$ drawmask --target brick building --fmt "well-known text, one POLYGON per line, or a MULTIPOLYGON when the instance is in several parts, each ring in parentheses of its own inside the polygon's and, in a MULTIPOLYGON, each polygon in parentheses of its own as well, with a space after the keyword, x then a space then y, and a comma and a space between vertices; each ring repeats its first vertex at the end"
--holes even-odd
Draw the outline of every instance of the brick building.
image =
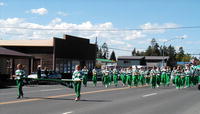
POLYGON ((64 37, 62 38, 57 38, 55 37, 49 40, 1 40, 0 42, 0 46, 4 47, 5 48, 23 53, 33 56, 33 57, 30 61, 30 72, 32 72, 36 71, 38 65, 42 65, 42 68, 47 67, 51 70, 54 70, 64 74, 67 73, 71 73, 74 71, 75 67, 76 64, 80 64, 82 66, 86 65, 89 68, 93 68, 95 64, 96 56, 96 45, 90 43, 89 39, 82 38, 68 35, 64 35, 64 37))

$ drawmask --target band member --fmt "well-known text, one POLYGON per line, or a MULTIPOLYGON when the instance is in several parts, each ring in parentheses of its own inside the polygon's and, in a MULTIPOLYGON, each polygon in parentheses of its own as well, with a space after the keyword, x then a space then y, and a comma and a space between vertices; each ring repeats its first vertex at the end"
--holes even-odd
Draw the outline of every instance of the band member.
POLYGON ((116 66, 113 70, 113 79, 115 87, 117 87, 118 83, 118 69, 117 71, 116 66))
POLYGON ((189 65, 188 63, 185 67, 184 71, 185 75, 185 77, 186 87, 190 87, 191 85, 191 77, 192 73, 189 65))
POLYGON ((106 69, 102 71, 103 75, 102 80, 103 85, 107 88, 109 84, 109 71, 107 67, 106 68, 106 69))
POLYGON ((173 69, 170 76, 172 77, 170 78, 173 85, 175 85, 175 76, 176 78, 175 74, 177 69, 176 67, 173 67, 173 69))
POLYGON ((92 71, 93 77, 92 75, 92 80, 95 87, 96 87, 97 81, 97 72, 95 67, 92 71))
POLYGON ((151 80, 151 84, 152 88, 155 88, 156 86, 156 81, 157 83, 156 78, 157 80, 156 76, 157 72, 156 74, 156 67, 154 66, 152 70, 150 72, 151 80))
POLYGON ((22 68, 23 67, 22 64, 18 64, 17 66, 17 70, 15 72, 16 77, 16 81, 18 92, 17 99, 20 99, 20 97, 23 98, 23 94, 24 96, 22 88, 23 84, 23 79, 22 79, 25 75, 24 69, 23 71, 22 68))
POLYGON ((128 67, 126 71, 127 83, 128 85, 131 89, 132 83, 132 68, 130 67, 129 68, 128 67))
POLYGON ((171 68, 168 66, 167 65, 166 75, 167 73, 166 78, 166 85, 169 86, 170 85, 171 73, 171 68))
POLYGON ((161 82, 161 74, 160 67, 157 67, 156 72, 156 79, 157 87, 159 87, 161 82))
POLYGON ((140 78, 139 81, 142 86, 145 84, 145 68, 143 67, 142 66, 139 72, 140 76, 138 77, 140 78))
POLYGON ((126 69, 124 68, 123 67, 120 71, 120 77, 122 81, 122 85, 125 86, 126 84, 126 79, 127 81, 126 76, 126 69))
POLYGON ((177 66, 177 69, 175 73, 175 81, 176 89, 180 89, 182 85, 182 81, 181 77, 183 76, 183 72, 181 66, 177 66))
POLYGON ((81 94, 80 96, 81 88, 81 83, 83 82, 81 82, 83 78, 83 74, 82 74, 80 65, 76 65, 75 69, 76 68, 77 69, 73 72, 72 79, 74 82, 74 88, 76 95, 75 101, 76 99, 76 101, 80 100, 81 94))
POLYGON ((151 81, 150 82, 151 79, 150 72, 148 68, 146 66, 145 69, 145 83, 149 85, 151 81))
POLYGON ((83 78, 83 84, 86 88, 87 87, 88 75, 88 70, 86 66, 84 66, 83 70, 82 68, 83 78))
POLYGON ((137 87, 139 83, 139 71, 136 65, 135 68, 134 67, 132 73, 134 86, 136 86, 137 87))
POLYGON ((167 83, 167 66, 165 66, 161 71, 161 83, 165 86, 167 83))
POLYGON ((112 83, 113 76, 113 72, 112 68, 109 68, 109 69, 108 82, 110 86, 112 83))

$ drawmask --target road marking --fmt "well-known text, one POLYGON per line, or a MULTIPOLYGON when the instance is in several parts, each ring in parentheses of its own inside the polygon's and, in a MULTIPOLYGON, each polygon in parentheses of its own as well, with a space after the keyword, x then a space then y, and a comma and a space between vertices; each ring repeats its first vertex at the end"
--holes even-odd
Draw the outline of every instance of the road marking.
POLYGON ((64 114, 70 114, 74 112, 72 111, 68 111, 70 112, 61 113, 64 114))
POLYGON ((44 92, 45 91, 51 91, 62 90, 61 88, 59 89, 49 89, 41 90, 39 90, 44 92))
POLYGON ((142 96, 142 97, 146 97, 150 96, 157 95, 157 93, 150 93, 152 94, 147 94, 142 96))
MULTIPOLYGON (((75 96, 74 92, 73 94, 66 94, 53 96, 49 96, 44 98, 37 98, 27 99, 23 99, 11 101, 4 102, 0 102, 0 105, 10 104, 19 103, 28 102, 37 101, 44 100, 50 98, 58 98, 71 96, 75 96)), ((80 93, 82 94, 91 94, 103 92, 115 91, 120 90, 131 89, 129 87, 125 87, 124 88, 120 88, 106 89, 94 91, 84 92, 80 93)), ((134 88, 138 88, 145 87, 147 86, 141 86, 137 87, 131 87, 134 88)))

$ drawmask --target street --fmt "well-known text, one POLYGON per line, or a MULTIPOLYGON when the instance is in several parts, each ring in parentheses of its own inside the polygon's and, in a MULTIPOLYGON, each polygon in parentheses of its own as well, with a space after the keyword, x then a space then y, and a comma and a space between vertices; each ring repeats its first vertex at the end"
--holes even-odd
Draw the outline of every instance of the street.
POLYGON ((196 114, 200 113, 200 102, 199 100, 200 96, 200 92, 196 87, 186 88, 179 90, 175 89, 173 86, 167 87, 161 87, 154 89, 147 86, 143 87, 135 87, 131 88, 119 86, 118 88, 113 85, 105 89, 100 82, 98 84, 96 88, 89 81, 88 87, 82 87, 82 92, 81 101, 74 101, 75 96, 73 90, 60 85, 35 85, 31 87, 27 86, 24 86, 24 98, 20 100, 16 99, 16 87, 0 89, 0 114, 196 114))

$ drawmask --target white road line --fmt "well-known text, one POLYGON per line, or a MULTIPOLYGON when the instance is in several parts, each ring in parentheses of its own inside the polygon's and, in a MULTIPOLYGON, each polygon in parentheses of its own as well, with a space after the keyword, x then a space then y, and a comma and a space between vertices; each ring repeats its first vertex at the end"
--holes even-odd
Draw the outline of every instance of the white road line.
POLYGON ((152 94, 147 94, 142 96, 142 97, 146 97, 150 96, 157 95, 157 93, 150 93, 152 94))
POLYGON ((51 89, 39 90, 42 91, 51 91, 62 90, 61 88, 59 89, 51 89))
POLYGON ((70 112, 61 113, 64 114, 70 114, 74 112, 72 111, 68 111, 70 112))

